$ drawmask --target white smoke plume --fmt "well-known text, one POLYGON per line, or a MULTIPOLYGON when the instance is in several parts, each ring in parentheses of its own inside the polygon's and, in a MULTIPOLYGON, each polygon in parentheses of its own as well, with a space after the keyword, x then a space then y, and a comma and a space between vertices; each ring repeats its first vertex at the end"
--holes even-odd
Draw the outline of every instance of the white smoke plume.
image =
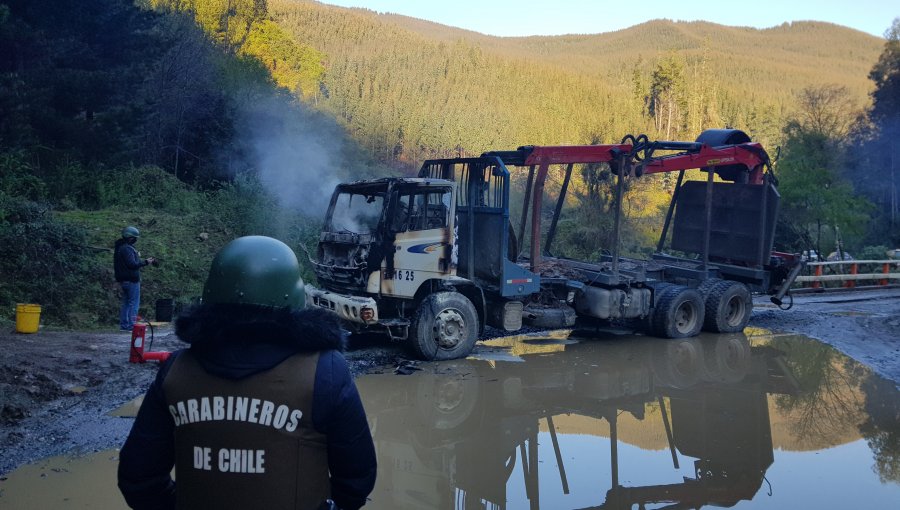
POLYGON ((342 155, 347 140, 343 130, 331 119, 306 107, 286 94, 267 94, 250 99, 239 112, 236 125, 240 133, 236 136, 241 142, 243 155, 250 167, 255 168, 261 181, 268 191, 278 198, 282 206, 294 209, 312 217, 322 217, 326 211, 334 186, 347 177, 342 155))

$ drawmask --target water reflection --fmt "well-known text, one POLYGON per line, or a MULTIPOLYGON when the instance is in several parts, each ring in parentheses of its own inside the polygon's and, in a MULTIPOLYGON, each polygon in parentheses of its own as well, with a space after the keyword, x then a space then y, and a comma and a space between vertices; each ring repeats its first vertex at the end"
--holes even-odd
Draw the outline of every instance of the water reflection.
MULTIPOLYGON (((750 335, 722 335, 675 341, 634 338, 583 340, 566 332, 494 340, 484 359, 428 364, 411 376, 375 375, 357 380, 372 425, 379 461, 378 481, 368 509, 441 509, 692 508, 730 505, 741 508, 900 508, 900 396, 895 386, 823 344, 800 337, 774 335, 754 329, 750 335)), ((109 451, 78 458, 60 457, 25 466, 0 479, 0 508, 122 508, 124 504, 115 486, 116 451, 109 451)), ((128 416, 135 406, 131 402, 117 412, 128 416)))
MULTIPOLYGON (((883 451, 882 481, 897 475, 898 437, 894 429, 866 421, 866 403, 887 396, 895 403, 882 414, 890 416, 899 409, 896 389, 884 386, 880 398, 866 399, 861 385, 874 376, 820 343, 794 339, 748 338, 742 334, 709 336, 675 341, 636 339, 574 342, 570 339, 550 338, 515 342, 517 362, 468 360, 430 365, 412 376, 365 376, 358 382, 373 428, 379 459, 379 479, 371 504, 376 508, 696 508, 706 505, 731 506, 763 494, 763 507, 789 500, 792 488, 801 486, 779 474, 780 499, 771 499, 766 476, 776 459, 771 412, 776 414, 779 447, 792 452, 782 454, 784 466, 809 464, 807 457, 792 458, 791 454, 846 444, 854 452, 866 446, 860 439, 860 427, 868 423, 880 445, 867 447, 869 466, 850 466, 871 473, 871 459, 883 451)), ((900 486, 885 486, 885 492, 900 502, 900 486)))

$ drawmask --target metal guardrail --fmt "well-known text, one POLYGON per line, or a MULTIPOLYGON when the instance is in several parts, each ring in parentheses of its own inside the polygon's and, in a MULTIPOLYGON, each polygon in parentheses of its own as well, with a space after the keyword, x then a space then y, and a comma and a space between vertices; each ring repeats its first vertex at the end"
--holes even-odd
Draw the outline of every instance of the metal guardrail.
POLYGON ((892 281, 900 283, 900 260, 848 260, 843 261, 809 262, 807 266, 814 274, 798 276, 795 281, 795 285, 805 286, 809 283, 809 288, 822 288, 824 283, 833 282, 839 282, 843 288, 855 288, 857 281, 875 281, 874 285, 882 286, 890 285, 892 281), (849 271, 844 273, 843 269, 849 265, 849 271), (865 270, 870 272, 860 272, 860 265, 865 270), (827 269, 831 269, 831 274, 825 274, 827 269))

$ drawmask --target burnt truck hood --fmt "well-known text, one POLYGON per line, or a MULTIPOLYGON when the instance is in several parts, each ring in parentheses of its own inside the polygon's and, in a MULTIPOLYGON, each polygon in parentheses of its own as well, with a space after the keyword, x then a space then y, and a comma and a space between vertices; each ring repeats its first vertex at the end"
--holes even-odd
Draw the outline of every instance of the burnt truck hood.
POLYGON ((320 235, 316 259, 312 261, 319 285, 327 290, 344 293, 353 292, 365 292, 370 273, 380 269, 382 252, 380 238, 375 234, 363 234, 348 232, 334 232, 322 231, 320 235))

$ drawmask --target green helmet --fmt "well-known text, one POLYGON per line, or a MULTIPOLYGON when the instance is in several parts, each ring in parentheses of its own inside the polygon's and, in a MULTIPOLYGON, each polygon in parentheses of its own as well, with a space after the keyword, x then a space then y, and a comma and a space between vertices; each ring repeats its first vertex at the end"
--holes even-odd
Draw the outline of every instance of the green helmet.
POLYGON ((220 250, 213 260, 203 291, 202 300, 203 304, 250 304, 280 307, 303 308, 305 304, 305 292, 297 257, 290 247, 278 240, 263 236, 247 236, 233 240, 220 250))
POLYGON ((136 238, 140 237, 140 232, 136 227, 132 226, 126 226, 122 231, 122 238, 129 238, 131 237, 136 238))

